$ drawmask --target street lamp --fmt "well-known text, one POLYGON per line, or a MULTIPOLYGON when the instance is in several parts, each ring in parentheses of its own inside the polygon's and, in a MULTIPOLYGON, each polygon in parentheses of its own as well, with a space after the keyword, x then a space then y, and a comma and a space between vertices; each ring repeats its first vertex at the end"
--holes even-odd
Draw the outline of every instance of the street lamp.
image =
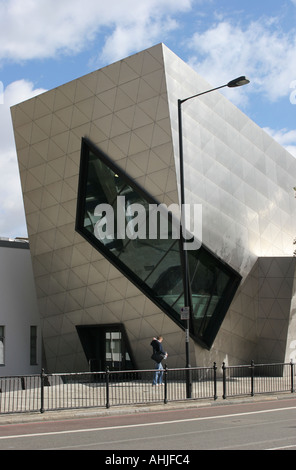
POLYGON ((188 97, 184 99, 178 99, 178 120, 179 142, 180 177, 181 208, 181 234, 182 246, 181 250, 183 265, 183 280, 185 311, 189 313, 186 320, 185 337, 186 367, 188 369, 186 379, 186 384, 187 398, 191 398, 191 383, 189 375, 190 360, 189 357, 189 324, 191 316, 191 305, 190 286, 188 264, 188 258, 187 251, 184 247, 185 219, 184 209, 185 199, 184 176, 183 149, 182 120, 182 104, 189 100, 222 88, 227 87, 231 88, 238 87, 248 84, 250 82, 248 78, 244 76, 241 76, 232 80, 226 84, 188 97))

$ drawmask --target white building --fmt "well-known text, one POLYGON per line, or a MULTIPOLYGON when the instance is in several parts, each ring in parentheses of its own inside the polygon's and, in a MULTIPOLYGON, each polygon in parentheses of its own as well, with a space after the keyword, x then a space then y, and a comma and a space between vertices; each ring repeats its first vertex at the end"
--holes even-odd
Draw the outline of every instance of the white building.
POLYGON ((41 337, 40 316, 37 305, 37 301, 32 268, 32 263, 28 241, 21 239, 8 239, 0 238, 0 376, 23 375, 40 373, 42 365, 41 348, 41 337))

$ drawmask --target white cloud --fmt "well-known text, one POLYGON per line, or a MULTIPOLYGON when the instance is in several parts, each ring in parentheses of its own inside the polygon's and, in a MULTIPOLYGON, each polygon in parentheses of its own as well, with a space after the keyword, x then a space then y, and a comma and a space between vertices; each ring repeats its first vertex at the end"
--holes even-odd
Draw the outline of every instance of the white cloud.
POLYGON ((21 80, 10 83, 5 89, 3 96, 3 103, 0 107, 0 151, 3 156, 3 152, 10 151, 14 146, 14 140, 13 131, 10 113, 10 106, 16 104, 39 94, 45 91, 44 89, 34 89, 34 85, 32 83, 25 80, 21 80))
POLYGON ((108 38, 99 56, 105 61, 113 62, 128 55, 131 51, 135 50, 140 51, 155 41, 157 41, 159 37, 164 38, 166 33, 177 28, 177 24, 175 20, 169 18, 164 21, 160 19, 156 21, 149 18, 141 18, 136 22, 132 22, 132 24, 121 25, 117 25, 114 31, 108 38))
POLYGON ((106 39, 106 45, 102 44, 104 55, 113 56, 117 48, 120 49, 120 57, 130 52, 138 42, 140 48, 149 41, 158 40, 165 30, 176 27, 176 22, 172 21, 170 16, 189 10, 194 0, 151 0, 147 1, 131 0, 112 0, 112 4, 106 2, 94 0, 39 0, 1 0, 0 5, 0 59, 25 60, 36 58, 43 58, 54 57, 58 52, 69 53, 76 53, 82 50, 88 42, 93 41, 99 31, 103 28, 106 39))
POLYGON ((10 106, 30 98, 44 91, 43 89, 34 89, 34 85, 30 82, 23 80, 19 80, 8 85, 4 91, 3 104, 0 105, 0 202, 0 236, 10 237, 23 236, 27 235, 20 181, 11 119, 10 110, 10 106))
POLYGON ((296 157, 296 130, 286 130, 288 129, 275 130, 267 127, 263 129, 266 132, 283 147, 294 156, 296 157))
POLYGON ((22 198, 18 168, 15 152, 12 148, 11 150, 1 154, 0 169, 1 176, 0 177, 0 196, 1 200, 0 211, 0 237, 6 237, 27 236, 27 232, 22 198))
MULTIPOLYGON (((296 31, 282 32, 275 18, 262 18, 253 22, 244 27, 232 24, 228 21, 221 21, 202 33, 195 33, 192 39, 190 47, 194 52, 189 62, 196 70, 213 84, 227 83, 231 79, 240 75, 248 75, 252 82, 251 89, 268 97, 269 100, 274 101, 289 94, 291 81, 296 78, 296 31)), ((241 89, 237 97, 243 97, 245 92, 241 89)))

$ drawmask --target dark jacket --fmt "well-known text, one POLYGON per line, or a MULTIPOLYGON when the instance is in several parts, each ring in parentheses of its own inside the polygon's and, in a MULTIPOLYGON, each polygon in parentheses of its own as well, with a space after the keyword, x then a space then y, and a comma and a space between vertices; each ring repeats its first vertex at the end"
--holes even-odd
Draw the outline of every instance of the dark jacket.
POLYGON ((164 355, 166 354, 163 348, 162 343, 157 340, 158 339, 153 339, 151 343, 152 348, 157 352, 163 353, 164 355))

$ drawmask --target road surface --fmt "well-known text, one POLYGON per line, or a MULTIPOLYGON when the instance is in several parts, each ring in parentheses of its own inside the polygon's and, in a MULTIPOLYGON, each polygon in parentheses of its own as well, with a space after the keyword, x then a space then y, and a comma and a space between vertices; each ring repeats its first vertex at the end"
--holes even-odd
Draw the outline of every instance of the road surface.
POLYGON ((103 450, 102 457, 105 464, 126 464, 132 468, 143 468, 143 464, 160 464, 167 467, 175 461, 152 461, 146 459, 170 459, 171 454, 178 458, 177 463, 185 464, 188 469, 195 451, 201 450, 296 450, 296 398, 284 398, 241 403, 202 406, 187 408, 170 409, 162 411, 140 412, 122 415, 81 417, 73 419, 68 418, 64 419, 61 413, 61 419, 25 423, 5 424, 0 425, 0 450, 103 450), (120 461, 124 456, 133 460, 120 461))

